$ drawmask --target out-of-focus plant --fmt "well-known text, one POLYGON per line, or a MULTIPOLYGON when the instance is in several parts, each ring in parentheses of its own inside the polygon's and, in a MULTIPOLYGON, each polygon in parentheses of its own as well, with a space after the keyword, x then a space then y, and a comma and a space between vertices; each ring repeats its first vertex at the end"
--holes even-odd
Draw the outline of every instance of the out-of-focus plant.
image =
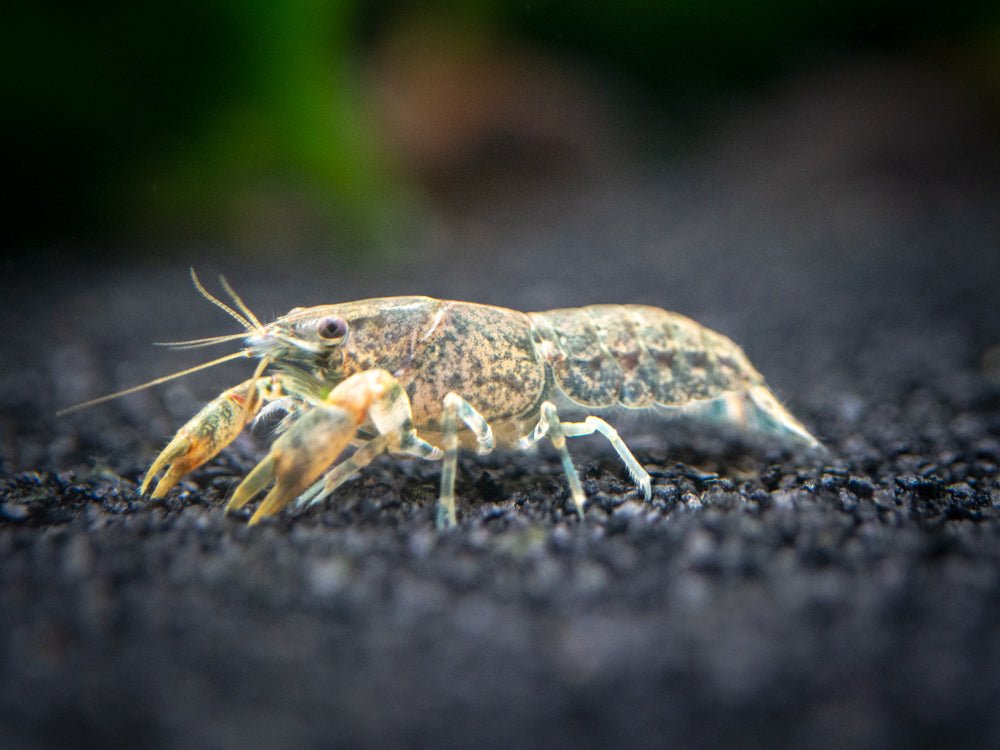
MULTIPOLYGON (((672 118, 698 112, 697 102, 845 49, 921 47, 935 51, 959 41, 984 88, 1000 92, 998 37, 1000 16, 994 0, 960 0, 944 5, 918 0, 831 0, 827 2, 706 0, 348 0, 180 0, 133 3, 111 0, 98 4, 14 1, 0 24, 0 130, 6 154, 8 232, 60 234, 108 230, 144 233, 169 227, 201 233, 273 237, 322 231, 321 240, 333 249, 370 246, 374 238, 389 242, 404 225, 420 177, 392 138, 407 121, 381 122, 374 87, 382 97, 445 66, 472 63, 495 72, 488 77, 442 75, 424 89, 447 100, 451 87, 500 85, 511 91, 533 83, 529 65, 510 65, 510 50, 544 49, 549 60, 563 53, 591 69, 609 68, 662 102, 672 118), (397 73, 412 60, 422 77, 378 80, 379 56, 394 48, 390 36, 407 40, 406 57, 394 57, 397 73), (502 64, 490 67, 490 45, 501 52, 502 64)), ((449 131, 469 142, 469 134, 454 127, 411 141, 446 148, 449 131)), ((454 92, 452 113, 456 118, 461 101, 488 103, 496 92, 454 92)), ((424 118, 421 126, 448 125, 448 110, 440 118, 424 118)), ((414 106, 412 90, 407 105, 425 114, 435 103, 414 106)), ((513 103, 523 109, 535 100, 529 97, 513 103)), ((543 100, 550 90, 542 86, 534 94, 543 100)))
POLYGON ((327 221, 368 235, 389 223, 402 194, 401 184, 384 158, 364 107, 357 49, 358 0, 268 2, 264 0, 174 0, 170 2, 132 3, 111 1, 99 4, 19 3, 7 10, 0 34, 4 140, 12 153, 4 170, 15 183, 16 230, 46 233, 178 227, 198 233, 261 227, 290 220, 327 221))

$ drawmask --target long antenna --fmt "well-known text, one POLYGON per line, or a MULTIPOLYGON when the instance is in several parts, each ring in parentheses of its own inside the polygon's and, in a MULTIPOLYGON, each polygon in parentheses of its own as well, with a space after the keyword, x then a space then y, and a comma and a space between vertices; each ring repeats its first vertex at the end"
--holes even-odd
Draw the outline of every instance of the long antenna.
POLYGON ((208 362, 165 376, 153 380, 121 391, 103 396, 56 411, 56 416, 62 416, 75 411, 139 391, 216 365, 242 357, 253 356, 246 350, 242 350, 208 362))

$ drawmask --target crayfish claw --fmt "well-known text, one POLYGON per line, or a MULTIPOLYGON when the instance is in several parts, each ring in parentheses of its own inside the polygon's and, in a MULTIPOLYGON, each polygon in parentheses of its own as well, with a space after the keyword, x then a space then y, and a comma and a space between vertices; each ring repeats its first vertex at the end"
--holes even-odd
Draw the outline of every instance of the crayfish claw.
POLYGON ((163 496, 183 477, 212 458, 233 441, 259 409, 261 402, 258 386, 261 381, 255 378, 229 389, 208 404, 180 429, 155 460, 146 474, 140 488, 140 494, 145 494, 155 475, 165 468, 165 473, 156 486, 151 497, 155 499, 163 496))
POLYGON ((276 460, 272 451, 268 456, 257 464, 254 468, 241 482, 228 502, 225 509, 226 513, 240 508, 274 479, 276 460))
POLYGON ((191 459, 186 459, 193 446, 191 439, 183 432, 179 432, 158 456, 147 472, 140 487, 140 494, 145 495, 150 484, 157 473, 167 466, 167 471, 157 484, 151 497, 156 500, 166 494, 179 480, 196 466, 191 459))
POLYGON ((249 520, 248 525, 254 525, 262 518, 276 513, 293 500, 298 494, 297 486, 294 479, 283 477, 278 479, 274 487, 270 490, 249 520))
POLYGON ((275 484, 248 522, 254 524, 264 517, 275 513, 293 500, 315 481, 319 476, 351 442, 359 420, 357 416, 338 406, 317 405, 292 425, 290 429, 276 440, 268 454, 237 487, 226 508, 226 512, 242 507, 274 478, 275 484))

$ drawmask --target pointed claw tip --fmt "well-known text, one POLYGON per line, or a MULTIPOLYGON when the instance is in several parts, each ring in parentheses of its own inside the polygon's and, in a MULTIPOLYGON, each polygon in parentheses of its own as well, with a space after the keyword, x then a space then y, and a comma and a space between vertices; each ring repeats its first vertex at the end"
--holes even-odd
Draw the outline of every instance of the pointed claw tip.
POLYGON ((224 512, 228 514, 239 509, 246 503, 246 499, 239 500, 235 494, 234 496, 230 498, 225 507, 224 512))
POLYGON ((262 505, 257 507, 250 517, 247 523, 248 527, 257 525, 261 520, 263 518, 267 515, 264 511, 264 507, 262 503, 262 505))

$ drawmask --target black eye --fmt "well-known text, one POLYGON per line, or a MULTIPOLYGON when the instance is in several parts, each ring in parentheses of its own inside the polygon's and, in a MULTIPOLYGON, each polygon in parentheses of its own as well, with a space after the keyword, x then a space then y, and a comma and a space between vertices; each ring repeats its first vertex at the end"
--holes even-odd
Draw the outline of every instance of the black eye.
POLYGON ((320 338, 330 341, 340 340, 346 336, 348 329, 348 324, 346 320, 339 316, 330 316, 320 319, 317 323, 317 333, 320 338))

